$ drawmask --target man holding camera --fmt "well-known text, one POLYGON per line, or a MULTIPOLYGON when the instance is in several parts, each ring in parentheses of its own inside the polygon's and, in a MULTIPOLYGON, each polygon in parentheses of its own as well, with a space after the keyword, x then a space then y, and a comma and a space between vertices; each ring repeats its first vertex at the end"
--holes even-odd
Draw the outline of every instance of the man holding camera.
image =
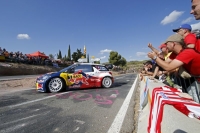
POLYGON ((173 32, 175 32, 179 34, 184 38, 184 43, 187 45, 184 47, 189 48, 191 48, 195 50, 196 52, 200 53, 200 48, 199 44, 200 45, 199 41, 196 36, 195 34, 191 33, 192 29, 192 27, 188 24, 182 24, 179 28, 175 29, 173 29, 173 32))
POLYGON ((191 0, 192 5, 191 8, 192 8, 190 13, 193 14, 196 20, 200 20, 200 0, 191 0))

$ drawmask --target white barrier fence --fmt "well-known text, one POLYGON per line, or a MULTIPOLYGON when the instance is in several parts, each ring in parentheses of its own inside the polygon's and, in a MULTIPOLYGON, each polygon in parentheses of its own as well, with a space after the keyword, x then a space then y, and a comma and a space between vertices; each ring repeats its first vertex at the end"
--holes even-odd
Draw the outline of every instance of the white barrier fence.
POLYGON ((180 92, 180 90, 175 89, 167 87, 166 85, 162 83, 155 80, 151 80, 144 76, 140 83, 140 113, 138 123, 138 133, 193 133, 199 133, 200 131, 200 104, 192 100, 190 96, 184 93, 180 92))

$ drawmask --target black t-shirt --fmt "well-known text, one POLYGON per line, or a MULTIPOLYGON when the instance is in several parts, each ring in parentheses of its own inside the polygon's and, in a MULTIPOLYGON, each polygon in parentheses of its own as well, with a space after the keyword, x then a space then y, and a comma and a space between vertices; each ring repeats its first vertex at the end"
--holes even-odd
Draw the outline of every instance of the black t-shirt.
POLYGON ((163 68, 158 65, 155 65, 159 67, 159 71, 165 71, 163 68))
POLYGON ((154 72, 156 67, 156 65, 152 65, 152 69, 151 67, 148 71, 150 72, 154 72))

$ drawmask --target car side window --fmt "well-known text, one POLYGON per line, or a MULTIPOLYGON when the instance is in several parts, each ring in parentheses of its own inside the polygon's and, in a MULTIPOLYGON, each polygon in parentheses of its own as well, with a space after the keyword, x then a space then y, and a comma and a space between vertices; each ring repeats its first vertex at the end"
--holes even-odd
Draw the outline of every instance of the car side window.
POLYGON ((98 70, 101 71, 109 71, 105 66, 97 65, 93 66, 98 70))
POLYGON ((70 73, 74 73, 75 67, 73 67, 67 70, 69 71, 66 72, 70 73))
POLYGON ((83 72, 93 72, 92 66, 90 65, 80 65, 75 68, 75 72, 78 72, 80 70, 83 72))

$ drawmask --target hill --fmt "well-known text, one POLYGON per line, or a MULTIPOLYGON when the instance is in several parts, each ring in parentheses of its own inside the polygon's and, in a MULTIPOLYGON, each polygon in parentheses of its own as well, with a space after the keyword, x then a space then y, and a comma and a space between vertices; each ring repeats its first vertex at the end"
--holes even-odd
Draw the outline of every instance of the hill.
POLYGON ((37 65, 33 65, 18 63, 6 63, 0 62, 0 76, 6 76, 23 75, 31 75, 44 74, 44 73, 57 71, 63 68, 56 68, 51 66, 37 65))

